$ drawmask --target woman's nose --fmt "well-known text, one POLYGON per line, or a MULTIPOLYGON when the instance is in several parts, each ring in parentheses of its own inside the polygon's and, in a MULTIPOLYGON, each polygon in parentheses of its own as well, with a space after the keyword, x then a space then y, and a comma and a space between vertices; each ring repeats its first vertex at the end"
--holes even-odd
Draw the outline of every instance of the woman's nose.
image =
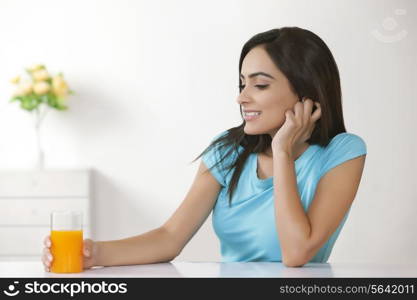
POLYGON ((242 105, 244 103, 248 102, 248 97, 245 96, 245 95, 241 93, 237 98, 236 100, 238 104, 242 105))

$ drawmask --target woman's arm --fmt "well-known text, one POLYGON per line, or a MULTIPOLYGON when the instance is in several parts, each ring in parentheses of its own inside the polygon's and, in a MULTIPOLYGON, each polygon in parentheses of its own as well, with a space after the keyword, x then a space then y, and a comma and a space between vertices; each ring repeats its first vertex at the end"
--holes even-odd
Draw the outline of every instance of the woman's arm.
POLYGON ((96 242, 96 259, 93 265, 100 266, 106 266, 144 264, 167 262, 174 259, 182 250, 192 237, 202 225, 211 212, 220 190, 221 186, 210 172, 205 172, 207 169, 203 162, 201 162, 195 179, 189 191, 181 205, 163 226, 140 235, 120 240, 96 242))
POLYGON ((96 266, 111 266, 126 265, 147 264, 165 262, 171 261, 175 258, 176 250, 173 244, 171 235, 162 227, 160 227, 145 233, 124 239, 109 241, 101 241, 95 242, 97 246, 97 250, 95 262, 93 264, 96 266))
POLYGON ((337 228, 348 210, 355 197, 361 178, 365 160, 365 155, 356 158, 343 163, 327 172, 319 181, 314 198, 306 214, 303 208, 298 191, 293 158, 286 153, 276 151, 273 156, 275 209, 276 224, 282 251, 282 259, 284 264, 291 267, 302 266, 310 260, 324 244, 337 228))

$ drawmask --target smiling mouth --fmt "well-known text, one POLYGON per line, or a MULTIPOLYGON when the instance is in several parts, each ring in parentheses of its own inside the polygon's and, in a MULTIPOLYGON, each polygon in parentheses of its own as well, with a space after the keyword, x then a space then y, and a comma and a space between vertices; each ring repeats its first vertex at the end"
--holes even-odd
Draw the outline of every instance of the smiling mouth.
POLYGON ((244 116, 252 116, 259 115, 262 113, 260 112, 244 112, 244 116))
POLYGON ((255 120, 255 119, 259 118, 260 114, 262 113, 260 112, 251 112, 249 113, 245 113, 243 114, 243 118, 247 121, 255 120))

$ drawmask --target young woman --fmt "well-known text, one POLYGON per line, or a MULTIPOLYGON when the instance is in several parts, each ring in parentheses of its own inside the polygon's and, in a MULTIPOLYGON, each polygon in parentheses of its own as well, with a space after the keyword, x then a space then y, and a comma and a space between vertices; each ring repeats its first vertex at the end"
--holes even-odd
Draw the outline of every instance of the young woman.
MULTIPOLYGON (((309 262, 326 262, 337 238, 346 220, 360 183, 367 151, 365 142, 357 135, 346 132, 343 119, 341 90, 338 68, 328 47, 318 36, 310 31, 296 27, 284 27, 263 32, 254 36, 243 46, 239 63, 239 83, 240 93, 237 100, 243 120, 242 125, 220 132, 198 158, 203 156, 196 177, 183 202, 170 218, 160 227, 143 234, 120 240, 102 241, 84 240, 84 267, 158 263, 173 260, 182 250, 212 212, 213 227, 221 242, 222 262, 243 261, 278 261, 289 267, 301 266, 309 262)), ((53 259, 50 253, 51 242, 49 236, 45 238, 44 254, 42 258, 47 272, 53 259)))

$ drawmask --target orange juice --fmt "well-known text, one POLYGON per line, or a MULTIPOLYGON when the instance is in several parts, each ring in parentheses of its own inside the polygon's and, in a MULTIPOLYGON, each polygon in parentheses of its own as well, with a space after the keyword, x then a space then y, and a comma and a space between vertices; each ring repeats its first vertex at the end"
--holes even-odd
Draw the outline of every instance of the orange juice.
POLYGON ((83 247, 83 230, 51 230, 51 253, 53 256, 53 260, 51 266, 51 272, 58 273, 77 273, 83 271, 83 255, 82 251, 83 247))

